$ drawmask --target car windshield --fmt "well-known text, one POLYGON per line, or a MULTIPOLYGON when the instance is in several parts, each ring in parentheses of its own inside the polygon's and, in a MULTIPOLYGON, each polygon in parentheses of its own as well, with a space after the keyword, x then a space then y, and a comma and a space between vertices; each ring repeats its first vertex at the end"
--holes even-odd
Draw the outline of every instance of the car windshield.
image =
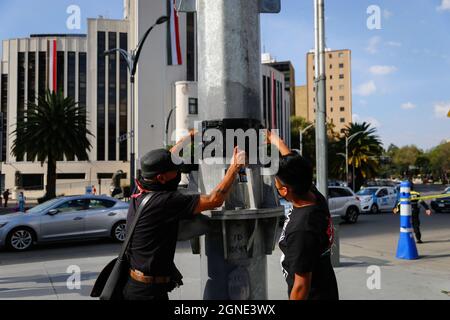
POLYGON ((377 189, 378 188, 368 188, 361 190, 356 194, 359 195, 363 196, 370 195, 374 195, 376 193, 377 189))
POLYGON ((27 213, 31 214, 36 213, 38 213, 46 210, 52 206, 61 199, 56 198, 51 200, 50 200, 34 207, 26 212, 27 213))

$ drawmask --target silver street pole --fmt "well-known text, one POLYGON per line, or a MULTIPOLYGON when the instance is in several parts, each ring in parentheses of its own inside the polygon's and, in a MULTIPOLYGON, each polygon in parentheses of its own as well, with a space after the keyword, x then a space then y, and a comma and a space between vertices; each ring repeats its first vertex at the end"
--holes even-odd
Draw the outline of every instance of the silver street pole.
POLYGON ((135 175, 136 171, 135 164, 135 79, 133 75, 132 75, 130 79, 131 85, 131 97, 130 95, 131 103, 131 124, 130 141, 131 145, 130 164, 130 190, 133 194, 135 186, 135 175))
POLYGON ((325 60, 325 32, 324 9, 324 0, 314 0, 315 14, 315 61, 316 91, 317 95, 316 99, 317 103, 316 108, 317 112, 316 121, 316 156, 317 178, 317 186, 319 191, 327 198, 328 196, 328 163, 326 117, 326 89, 325 60))

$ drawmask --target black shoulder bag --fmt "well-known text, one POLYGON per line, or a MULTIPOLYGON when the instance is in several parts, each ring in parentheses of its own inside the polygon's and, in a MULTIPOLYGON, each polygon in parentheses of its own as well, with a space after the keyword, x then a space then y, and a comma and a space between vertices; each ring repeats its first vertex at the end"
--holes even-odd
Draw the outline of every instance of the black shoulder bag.
POLYGON ((118 258, 111 261, 101 272, 96 281, 90 296, 96 298, 100 298, 100 300, 123 300, 123 295, 122 293, 125 285, 128 280, 129 274, 130 263, 127 256, 127 251, 133 234, 141 214, 153 195, 153 193, 148 193, 142 201, 136 212, 136 215, 127 235, 118 258))

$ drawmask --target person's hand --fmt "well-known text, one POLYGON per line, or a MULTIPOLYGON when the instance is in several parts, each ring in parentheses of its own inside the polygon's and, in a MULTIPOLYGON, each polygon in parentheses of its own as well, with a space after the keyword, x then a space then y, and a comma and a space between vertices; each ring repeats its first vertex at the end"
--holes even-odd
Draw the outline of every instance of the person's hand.
POLYGON ((270 144, 277 143, 277 142, 279 138, 277 135, 270 130, 268 129, 266 129, 265 132, 265 140, 266 144, 270 144))
POLYGON ((235 167, 238 171, 239 170, 245 166, 246 162, 246 155, 245 151, 239 150, 238 146, 234 148, 233 156, 231 160, 231 166, 235 167))
POLYGON ((432 212, 429 208, 427 211, 426 209, 426 214, 427 216, 431 216, 432 214, 432 212))
POLYGON ((397 209, 399 208, 394 208, 393 211, 394 214, 397 214, 399 210, 397 209))

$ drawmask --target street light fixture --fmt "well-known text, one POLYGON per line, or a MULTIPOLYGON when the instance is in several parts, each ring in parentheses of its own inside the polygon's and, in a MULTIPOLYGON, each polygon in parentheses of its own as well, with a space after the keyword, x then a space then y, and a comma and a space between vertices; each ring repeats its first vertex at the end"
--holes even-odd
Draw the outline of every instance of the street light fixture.
POLYGON ((127 63, 127 66, 130 73, 131 95, 131 126, 130 139, 131 143, 130 164, 130 188, 132 192, 134 192, 135 184, 135 176, 136 172, 135 165, 135 75, 137 70, 137 66, 143 46, 148 36, 155 26, 160 25, 168 21, 170 18, 166 16, 160 16, 157 20, 146 32, 140 40, 136 48, 128 52, 126 50, 119 48, 108 50, 104 52, 105 56, 113 54, 119 52, 123 58, 127 63))
MULTIPOLYGON (((365 131, 360 131, 354 134, 349 137, 346 137, 346 152, 345 156, 346 160, 346 175, 347 185, 349 180, 348 177, 348 169, 349 171, 348 164, 348 147, 350 142, 359 135, 363 133, 365 131)), ((353 180, 352 183, 352 188, 354 192, 355 186, 354 182, 353 180)), ((354 181, 354 176, 353 175, 353 179, 354 181)))
POLYGON ((300 141, 299 145, 300 151, 300 155, 303 156, 303 137, 304 133, 305 133, 311 128, 315 125, 312 124, 306 127, 306 128, 302 130, 302 129, 299 130, 300 136, 300 141))

